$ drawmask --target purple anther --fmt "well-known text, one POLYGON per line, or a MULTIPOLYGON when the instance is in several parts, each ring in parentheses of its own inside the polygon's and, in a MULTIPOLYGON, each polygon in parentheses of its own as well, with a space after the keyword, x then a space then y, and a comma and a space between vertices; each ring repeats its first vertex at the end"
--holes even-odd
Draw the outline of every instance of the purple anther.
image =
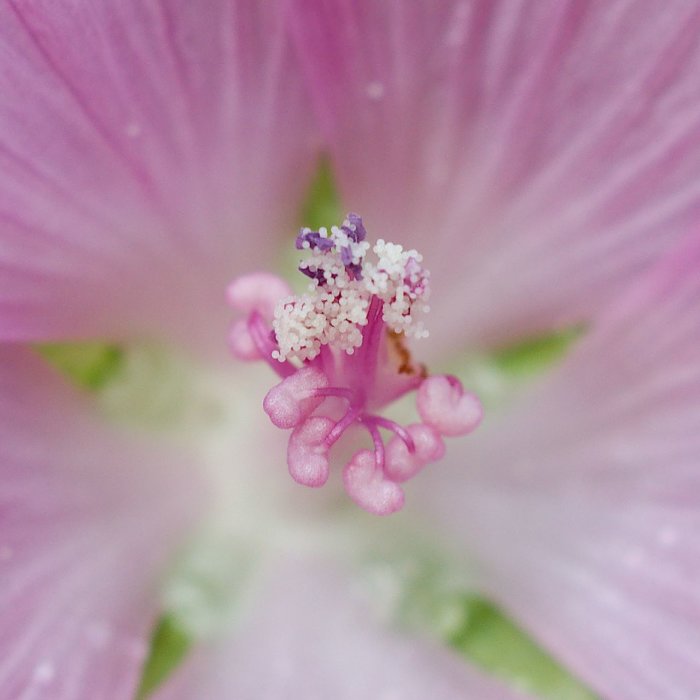
POLYGON ((350 278, 354 280, 360 281, 363 279, 362 268, 362 264, 354 264, 347 265, 346 269, 350 278))
POLYGON ((309 230, 301 229, 296 240, 296 249, 304 249, 304 243, 308 242, 311 249, 314 249, 323 252, 327 252, 333 249, 335 242, 332 238, 323 237, 319 232, 309 230))
POLYGON ((367 233, 360 216, 354 213, 348 213, 346 220, 352 226, 347 226, 343 225, 342 228, 351 240, 357 243, 365 240, 367 233))
POLYGON ((348 246, 340 247, 340 254, 341 260, 343 264, 346 268, 352 264, 353 258, 352 250, 348 246))
POLYGON ((346 246, 340 248, 340 254, 341 260, 351 280, 362 280, 363 276, 362 273, 362 265, 358 263, 353 263, 353 254, 351 248, 346 246))
POLYGON ((313 268, 299 266, 298 270, 303 274, 311 279, 316 280, 319 284, 323 284, 326 279, 324 270, 319 268, 311 267, 313 268))

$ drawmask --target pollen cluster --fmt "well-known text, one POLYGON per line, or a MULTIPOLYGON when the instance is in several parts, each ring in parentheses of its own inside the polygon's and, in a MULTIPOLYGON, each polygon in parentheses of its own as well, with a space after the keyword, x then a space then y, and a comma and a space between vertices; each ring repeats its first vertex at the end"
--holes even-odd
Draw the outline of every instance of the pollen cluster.
POLYGON ((390 331, 418 338, 426 337, 428 333, 415 315, 428 312, 429 272, 422 267, 422 257, 415 249, 406 250, 400 245, 380 240, 372 247, 373 259, 367 259, 370 248, 361 218, 350 213, 341 225, 314 231, 304 227, 297 236, 297 249, 311 252, 309 257, 300 263, 299 270, 311 280, 307 292, 300 296, 290 296, 279 301, 274 313, 273 328, 278 348, 272 355, 281 362, 291 359, 306 361, 318 356, 323 346, 327 344, 351 355, 363 342, 362 328, 368 324, 368 313, 372 299, 377 297, 382 303, 382 319, 390 331))

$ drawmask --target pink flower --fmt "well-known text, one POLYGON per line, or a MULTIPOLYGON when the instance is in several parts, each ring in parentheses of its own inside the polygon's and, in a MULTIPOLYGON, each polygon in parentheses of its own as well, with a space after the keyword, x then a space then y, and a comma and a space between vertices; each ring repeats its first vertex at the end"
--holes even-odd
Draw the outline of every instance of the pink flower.
MULTIPOLYGON (((135 695, 155 620, 167 610, 200 642, 155 696, 172 700, 240 698, 524 698, 465 662, 424 630, 400 632, 393 615, 406 603, 413 569, 491 597, 601 697, 617 700, 685 700, 700 691, 698 463, 700 452, 700 240, 697 236, 700 106, 700 13, 693 3, 432 2, 185 0, 7 1, 0 8, 0 557, 0 700, 125 700, 135 695), (407 427, 368 411, 399 391, 383 373, 289 371, 264 406, 278 426, 293 429, 288 464, 295 479, 324 489, 299 489, 283 472, 285 445, 260 406, 271 385, 269 371, 223 358, 229 320, 224 291, 233 277, 281 267, 300 203, 321 151, 329 152, 346 207, 362 213, 368 231, 421 251, 433 273, 429 340, 415 344, 434 371, 462 355, 578 323, 589 330, 561 365, 519 392, 507 410, 493 410, 472 437, 450 440, 443 460, 441 436, 460 431, 442 408, 464 396, 453 379, 434 375, 418 389, 421 423, 407 427), (391 424, 396 437, 383 454, 388 480, 374 487, 373 457, 349 436, 345 489, 367 511, 392 512, 407 492, 403 513, 382 520, 349 505, 324 442, 335 428, 313 414, 338 379, 350 377, 368 401, 353 404, 373 435, 391 424), (126 356, 119 375, 92 396, 73 388, 23 344, 88 338, 120 343, 126 356)), ((271 308, 253 305, 228 339, 239 358, 259 356, 267 341, 258 322, 271 308)), ((276 277, 257 278, 252 301, 282 293, 276 277)), ((409 273, 417 286, 421 261, 414 257, 409 273)))

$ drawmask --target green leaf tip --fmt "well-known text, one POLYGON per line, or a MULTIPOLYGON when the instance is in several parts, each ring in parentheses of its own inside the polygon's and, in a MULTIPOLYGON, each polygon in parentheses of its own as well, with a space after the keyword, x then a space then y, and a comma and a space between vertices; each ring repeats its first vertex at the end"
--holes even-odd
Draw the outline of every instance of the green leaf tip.
POLYGON ((36 349, 40 355, 71 381, 78 386, 89 390, 96 391, 104 387, 119 371, 123 362, 124 354, 121 348, 115 345, 96 342, 79 342, 75 343, 56 343, 37 345, 36 349))
POLYGON ((190 638, 178 623, 168 616, 163 616, 156 627, 152 637, 150 654, 145 664, 139 690, 136 696, 137 700, 144 700, 160 686, 163 681, 167 678, 184 659, 190 648, 191 644, 190 638))
POLYGON ((509 682, 513 686, 547 700, 597 700, 595 696, 567 671, 556 662, 493 604, 479 597, 470 597, 464 600, 467 612, 465 625, 451 636, 449 643, 477 665, 509 682))

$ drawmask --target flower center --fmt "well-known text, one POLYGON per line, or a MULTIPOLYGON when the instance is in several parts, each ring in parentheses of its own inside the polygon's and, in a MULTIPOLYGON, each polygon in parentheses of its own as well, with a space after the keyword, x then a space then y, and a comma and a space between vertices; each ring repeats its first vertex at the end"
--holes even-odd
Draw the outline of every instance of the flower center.
POLYGON ((227 289, 228 302, 246 317, 232 323, 228 342, 233 355, 241 361, 265 361, 282 379, 265 397, 262 406, 276 427, 292 430, 288 443, 287 461, 291 477, 301 485, 322 487, 329 478, 331 448, 353 428, 360 427, 369 434, 373 448, 358 450, 342 469, 345 489, 354 502, 371 513, 384 516, 399 510, 405 501, 402 485, 429 464, 440 460, 445 452, 443 437, 465 435, 477 427, 483 415, 478 397, 464 390, 456 376, 428 374, 425 368, 414 364, 405 342, 407 338, 424 339, 428 334, 419 318, 428 311, 429 275, 418 252, 380 239, 371 249, 360 216, 350 213, 341 225, 317 231, 303 228, 296 239, 296 248, 309 253, 298 269, 311 280, 307 292, 296 297, 283 279, 268 273, 254 273, 235 279, 227 289), (404 426, 381 415, 381 410, 408 393, 416 391, 419 422, 404 426), (386 444, 382 431, 390 436, 386 444))

